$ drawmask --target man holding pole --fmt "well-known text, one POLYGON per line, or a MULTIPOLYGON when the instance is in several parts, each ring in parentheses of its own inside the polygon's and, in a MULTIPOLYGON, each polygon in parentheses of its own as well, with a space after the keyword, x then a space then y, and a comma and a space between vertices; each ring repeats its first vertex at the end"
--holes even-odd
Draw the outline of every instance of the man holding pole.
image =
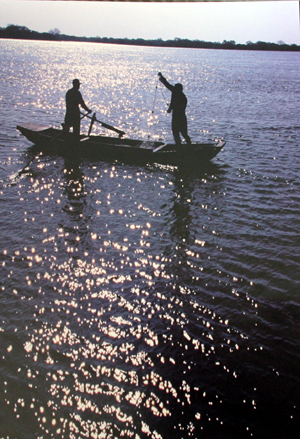
POLYGON ((79 141, 80 135, 80 111, 79 106, 86 110, 89 115, 92 111, 86 105, 79 90, 80 86, 80 81, 77 79, 73 79, 73 87, 67 91, 66 96, 66 111, 65 120, 63 126, 63 131, 67 134, 69 131, 70 127, 73 127, 73 134, 75 139, 79 141))
POLYGON ((181 147, 181 140, 180 135, 181 133, 188 145, 192 144, 189 136, 188 137, 187 120, 185 112, 187 103, 187 99, 183 91, 183 85, 178 83, 173 86, 163 76, 159 71, 158 75, 160 80, 172 93, 171 101, 168 111, 167 109, 168 114, 172 112, 172 130, 175 143, 177 147, 181 147))

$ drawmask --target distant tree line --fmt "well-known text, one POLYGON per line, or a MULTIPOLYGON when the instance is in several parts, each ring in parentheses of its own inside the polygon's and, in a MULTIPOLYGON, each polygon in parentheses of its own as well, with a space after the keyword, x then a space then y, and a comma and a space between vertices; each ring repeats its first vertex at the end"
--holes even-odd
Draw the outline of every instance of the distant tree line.
POLYGON ((281 41, 274 43, 258 41, 255 43, 249 41, 245 44, 239 44, 232 40, 220 42, 207 42, 200 40, 193 40, 177 38, 170 40, 162 40, 161 38, 153 40, 146 40, 141 38, 135 39, 122 38, 96 37, 80 37, 61 34, 60 30, 56 28, 49 31, 41 33, 36 31, 31 30, 24 26, 13 25, 9 24, 6 28, 0 28, 0 38, 7 39, 45 40, 50 41, 72 41, 97 43, 130 45, 141 46, 168 47, 179 48, 194 48, 217 49, 246 50, 291 51, 300 51, 300 46, 295 44, 289 45, 281 41))

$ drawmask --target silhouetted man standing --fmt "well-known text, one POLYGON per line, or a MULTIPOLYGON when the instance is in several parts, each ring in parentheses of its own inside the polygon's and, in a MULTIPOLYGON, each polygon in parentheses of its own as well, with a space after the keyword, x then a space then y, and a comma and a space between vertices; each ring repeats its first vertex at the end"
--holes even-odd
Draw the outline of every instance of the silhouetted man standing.
POLYGON ((91 111, 86 105, 79 90, 80 86, 80 81, 77 79, 73 79, 73 87, 67 91, 66 96, 66 113, 63 128, 64 132, 69 132, 70 127, 73 127, 73 133, 75 138, 79 140, 80 134, 80 112, 79 105, 89 113, 91 113, 91 111))
POLYGON ((163 76, 159 71, 158 75, 160 80, 172 93, 171 102, 168 110, 168 114, 172 112, 172 130, 174 139, 176 146, 180 146, 181 142, 180 133, 186 141, 190 146, 191 142, 189 135, 188 137, 187 120, 185 112, 187 103, 187 98, 183 92, 183 88, 182 84, 178 83, 174 86, 169 83, 163 76))

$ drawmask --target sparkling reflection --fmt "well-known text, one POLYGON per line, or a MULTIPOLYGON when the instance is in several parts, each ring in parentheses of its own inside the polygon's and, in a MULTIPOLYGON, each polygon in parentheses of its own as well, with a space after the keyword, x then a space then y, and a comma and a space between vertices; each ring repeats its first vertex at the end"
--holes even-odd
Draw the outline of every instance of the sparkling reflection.
MULTIPOLYGON (((16 258, 27 263, 33 275, 25 276, 29 294, 33 284, 41 299, 33 301, 35 322, 23 344, 24 354, 27 359, 24 371, 29 389, 39 389, 43 382, 48 397, 43 406, 37 407, 35 401, 20 400, 15 409, 19 416, 28 405, 33 412, 40 429, 46 434, 74 437, 81 435, 109 438, 112 433, 121 437, 138 437, 142 434, 153 437, 164 437, 170 426, 176 431, 190 435, 202 430, 207 409, 223 403, 223 393, 207 396, 206 384, 216 376, 223 380, 225 374, 237 380, 240 372, 232 360, 223 360, 230 354, 237 355, 248 336, 233 326, 218 310, 218 300, 212 308, 211 295, 204 285, 208 265, 203 261, 209 239, 205 228, 199 233, 191 233, 191 224, 194 220, 193 187, 189 175, 176 171, 168 176, 129 168, 122 174, 119 167, 86 168, 83 173, 80 163, 61 164, 64 170, 61 179, 47 181, 49 177, 40 175, 31 179, 28 194, 36 199, 45 213, 44 201, 50 196, 61 201, 54 206, 65 216, 60 226, 53 220, 42 228, 39 239, 44 248, 44 257, 38 254, 39 246, 17 250, 10 260, 13 264, 16 258), (152 187, 157 198, 162 198, 161 211, 154 211, 146 194, 137 200, 130 196, 133 186, 140 185, 145 178, 153 180, 152 187), (158 236, 164 241, 157 218, 162 216, 169 230, 171 242, 162 253, 158 236), (116 179, 114 190, 106 191, 106 183, 113 175, 116 179), (150 419, 164 420, 162 425, 150 419), (38 268, 41 263, 43 267, 42 273, 38 268), (123 193, 130 195, 124 200, 123 193), (208 293, 210 305, 206 304, 208 293), (168 192, 161 192, 168 186, 168 192)), ((209 175, 197 181, 205 188, 209 179, 217 191, 223 179, 209 175)), ((230 289, 233 297, 240 299, 239 278, 234 275, 230 289)), ((224 421, 216 417, 212 422, 222 425, 224 421)), ((244 304, 258 306, 248 298, 244 304)), ((8 345, 7 355, 13 350, 13 345, 8 345)), ((50 208, 52 219, 58 215, 50 208)), ((255 398, 251 396, 252 405, 255 410, 255 398)), ((37 162, 36 167, 40 171, 44 169, 37 162)), ((32 295, 26 294, 29 304, 32 295)), ((23 213, 28 220, 28 211, 23 213)))
POLYGON ((299 217, 297 133, 295 81, 297 70, 291 73, 292 56, 286 64, 286 54, 276 54, 289 68, 279 77, 274 70, 275 54, 228 53, 229 63, 223 51, 188 51, 69 43, 1 42, 4 84, 1 89, 3 97, 16 110, 3 114, 4 143, 0 153, 2 248, 0 254, 1 275, 0 340, 1 372, 0 423, 2 437, 89 438, 199 438, 260 437, 296 431, 299 409, 298 288, 299 279, 298 242, 295 238, 299 217), (97 110, 97 116, 125 130, 129 136, 146 138, 150 134, 170 141, 170 123, 161 96, 157 115, 149 114, 153 101, 149 78, 156 77, 158 60, 171 75, 184 82, 189 98, 190 131, 193 137, 227 134, 229 146, 224 152, 226 158, 199 169, 185 169, 153 164, 144 167, 126 163, 70 159, 38 153, 9 129, 27 118, 35 122, 61 124, 64 112, 64 95, 75 70, 82 81, 86 101, 97 110), (254 105, 256 93, 265 101, 261 108, 254 105), (285 96, 286 106, 282 106, 283 90, 290 90, 285 96), (278 107, 284 120, 276 122, 278 107), (272 84, 273 93, 261 93, 272 84), (256 75, 263 64, 265 70, 262 75, 256 75), (241 92, 241 75, 245 78, 241 92))

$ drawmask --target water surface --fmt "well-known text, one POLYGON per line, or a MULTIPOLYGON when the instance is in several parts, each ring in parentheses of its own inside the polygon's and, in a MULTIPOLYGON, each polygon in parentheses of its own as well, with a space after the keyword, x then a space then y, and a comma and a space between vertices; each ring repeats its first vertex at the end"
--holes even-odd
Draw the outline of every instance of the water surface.
MULTIPOLYGON (((11 439, 54 438, 251 438, 297 438, 299 430, 300 379, 299 222, 300 204, 299 111, 300 95, 299 54, 129 47, 96 44, 13 41, 1 40, 2 68, 0 119, 1 238, 0 377, 0 436, 11 439), (182 82, 189 101, 187 112, 191 139, 203 141, 216 138, 226 138, 227 146, 210 164, 195 170, 150 164, 143 166, 132 163, 64 159, 58 156, 31 156, 30 143, 17 132, 16 125, 26 121, 59 126, 64 116, 64 96, 74 77, 80 78, 83 97, 100 119, 123 130, 131 137, 171 140, 170 117, 166 112, 169 92, 157 83, 157 71, 162 71, 171 82, 182 82), (27 172, 17 174, 31 160, 27 172)), ((83 122, 81 131, 88 132, 88 122, 83 122)), ((93 132, 104 132, 100 126, 93 132)))

